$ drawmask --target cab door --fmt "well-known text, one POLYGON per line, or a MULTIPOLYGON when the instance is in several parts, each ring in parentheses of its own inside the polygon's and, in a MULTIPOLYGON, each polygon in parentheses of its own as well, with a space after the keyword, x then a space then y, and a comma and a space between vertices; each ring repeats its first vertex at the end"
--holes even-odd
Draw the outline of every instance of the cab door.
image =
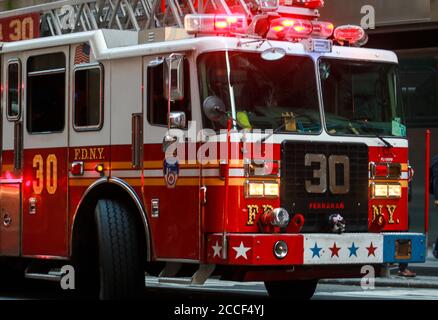
POLYGON ((183 82, 179 93, 172 97, 170 105, 170 116, 179 126, 178 132, 186 137, 181 137, 180 141, 179 150, 185 150, 184 154, 180 153, 178 157, 171 155, 166 155, 163 149, 163 143, 168 131, 168 106, 166 77, 169 73, 166 65, 170 56, 152 56, 144 58, 144 86, 145 90, 144 153, 144 169, 143 190, 152 230, 155 258, 164 261, 200 261, 200 212, 199 208, 200 180, 200 168, 196 160, 196 127, 189 128, 189 122, 195 119, 192 104, 192 92, 194 85, 190 80, 190 76, 194 71, 190 54, 183 54, 176 68, 171 70, 172 78, 170 82, 174 84, 183 82), (195 141, 186 139, 189 131, 195 134, 195 141), (192 158, 189 162, 190 154, 192 158))
POLYGON ((24 80, 23 153, 24 167, 23 218, 23 239, 22 247, 24 256, 67 256, 67 204, 68 190, 67 186, 68 134, 68 124, 69 46, 27 52, 23 58, 24 80))
POLYGON ((1 161, 0 196, 0 256, 19 256, 21 253, 21 217, 22 173, 22 68, 21 59, 19 54, 13 54, 6 54, 2 56, 2 62, 1 66, 6 66, 2 70, 2 85, 6 89, 2 98, 3 109, 1 123, 1 161))

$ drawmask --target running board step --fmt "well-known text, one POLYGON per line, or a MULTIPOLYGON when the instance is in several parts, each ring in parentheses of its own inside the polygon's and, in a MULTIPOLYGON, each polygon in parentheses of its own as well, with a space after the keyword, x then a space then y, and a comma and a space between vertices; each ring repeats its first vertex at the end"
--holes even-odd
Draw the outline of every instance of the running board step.
POLYGON ((44 280, 47 281, 60 282, 62 278, 63 274, 60 271, 60 269, 53 269, 48 272, 49 273, 44 273, 32 272, 29 268, 25 270, 25 278, 28 279, 44 280))
POLYGON ((191 278, 184 277, 178 278, 176 277, 164 276, 165 272, 161 273, 159 279, 158 277, 158 282, 164 284, 171 284, 194 285, 203 285, 206 281, 213 273, 216 265, 212 264, 200 264, 199 268, 191 278))

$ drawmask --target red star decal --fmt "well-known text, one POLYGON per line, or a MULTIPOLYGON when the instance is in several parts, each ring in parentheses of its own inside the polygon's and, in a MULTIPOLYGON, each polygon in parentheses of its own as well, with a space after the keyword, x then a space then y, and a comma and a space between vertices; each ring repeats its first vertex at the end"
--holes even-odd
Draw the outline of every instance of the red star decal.
POLYGON ((374 247, 372 242, 371 241, 370 247, 367 247, 368 253, 368 257, 372 255, 375 257, 375 252, 377 248, 378 247, 374 247))
POLYGON ((339 254, 338 254, 341 248, 338 248, 336 245, 336 241, 333 245, 333 247, 329 248, 331 251, 332 252, 331 257, 337 256, 338 258, 339 256, 339 254))

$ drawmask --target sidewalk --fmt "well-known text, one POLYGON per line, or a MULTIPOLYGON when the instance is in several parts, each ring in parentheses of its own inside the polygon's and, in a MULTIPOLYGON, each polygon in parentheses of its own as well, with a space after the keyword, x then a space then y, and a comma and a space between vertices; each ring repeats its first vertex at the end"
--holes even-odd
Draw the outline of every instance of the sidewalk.
MULTIPOLYGON (((390 266, 390 276, 385 278, 375 278, 375 287, 392 287, 417 288, 438 289, 438 259, 434 258, 430 250, 425 263, 415 264, 410 264, 408 269, 417 273, 417 277, 413 278, 408 278, 397 276, 398 269, 398 265, 390 266)), ((355 279, 328 279, 320 280, 320 283, 343 285, 354 285, 361 286, 361 279, 355 279)))

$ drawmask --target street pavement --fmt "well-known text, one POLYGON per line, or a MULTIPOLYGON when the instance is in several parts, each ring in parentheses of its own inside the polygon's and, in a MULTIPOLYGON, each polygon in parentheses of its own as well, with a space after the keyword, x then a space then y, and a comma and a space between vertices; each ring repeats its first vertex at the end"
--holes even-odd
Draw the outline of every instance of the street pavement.
MULTIPOLYGON (((432 252, 430 249, 425 263, 421 263, 411 264, 408 266, 409 270, 414 271, 418 275, 413 278, 409 278, 398 276, 398 265, 393 265, 388 268, 390 272, 388 277, 375 278, 375 287, 415 288, 432 289, 436 289, 438 295, 438 259, 432 256, 432 252)), ((340 285, 349 285, 360 286, 361 282, 361 279, 325 279, 320 281, 320 283, 340 285)))
MULTIPOLYGON (((182 301, 216 303, 227 301, 234 303, 245 301, 250 301, 262 303, 266 303, 270 301, 263 283, 257 282, 244 283, 224 281, 214 279, 208 280, 204 286, 190 286, 182 284, 168 283, 160 283, 157 277, 146 277, 146 286, 144 300, 165 301, 182 301)), ((438 288, 401 287, 386 286, 382 287, 377 286, 373 289, 365 290, 356 285, 337 284, 320 282, 313 300, 438 300, 438 288)), ((84 297, 77 296, 74 291, 65 291, 60 288, 60 284, 34 280, 25 280, 23 285, 0 289, 0 300, 80 300, 84 297)))
MULTIPOLYGON (((367 290, 361 288, 361 279, 324 279, 319 282, 314 300, 438 300, 438 261, 430 253, 425 264, 412 264, 408 267, 419 274, 414 278, 405 278, 397 276, 398 269, 396 265, 392 266, 389 278, 375 278, 375 288, 367 290)), ((204 286, 190 286, 184 283, 185 278, 179 283, 161 282, 155 277, 147 276, 145 280, 145 290, 144 299, 149 300, 152 296, 154 300, 175 301, 188 299, 193 302, 200 300, 215 303, 225 299, 234 301, 237 303, 246 298, 252 301, 269 302, 269 298, 263 283, 257 282, 246 283, 223 281, 216 279, 209 279, 204 286)), ((66 291, 61 289, 58 283, 26 279, 17 284, 11 284, 7 285, 0 283, 0 300, 21 300, 25 299, 38 300, 74 300, 83 298, 73 291, 66 291)))

